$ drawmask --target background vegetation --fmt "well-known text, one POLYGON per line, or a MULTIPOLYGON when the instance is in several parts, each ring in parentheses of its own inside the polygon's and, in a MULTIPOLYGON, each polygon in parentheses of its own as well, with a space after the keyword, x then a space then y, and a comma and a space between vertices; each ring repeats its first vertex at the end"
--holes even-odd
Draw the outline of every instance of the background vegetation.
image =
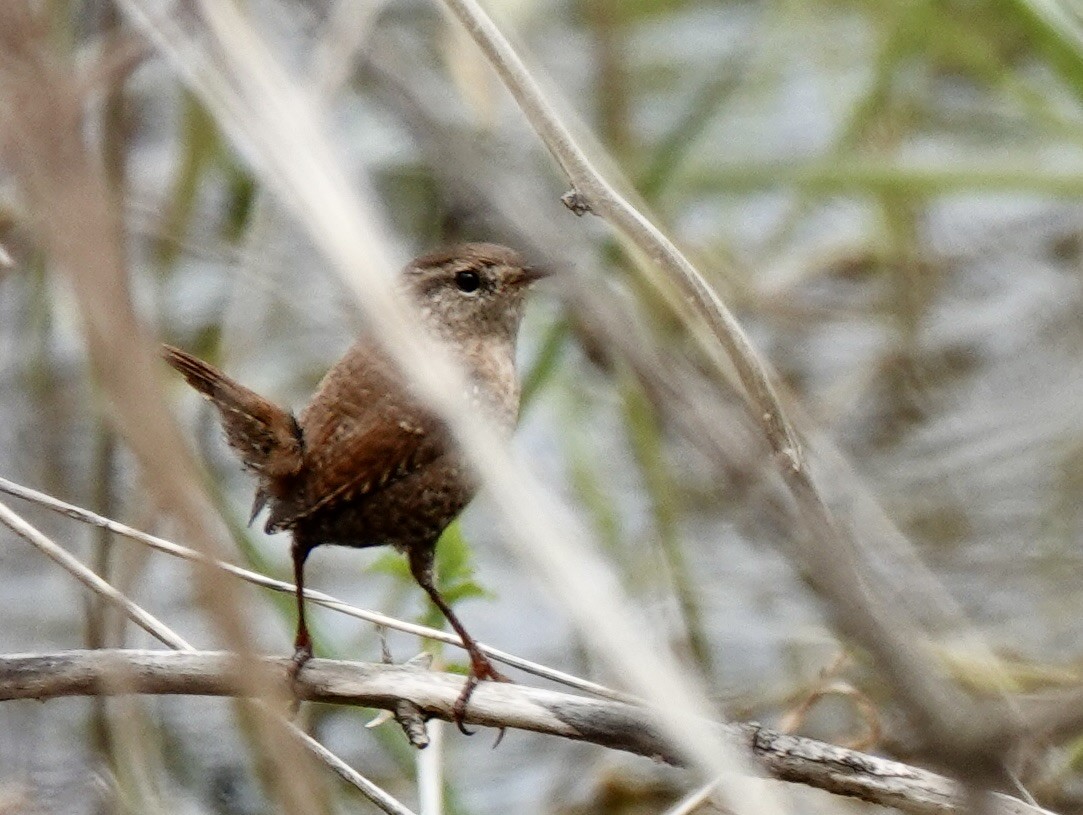
MULTIPOLYGON (((1083 192, 1083 26, 1075 11, 1036 0, 878 0, 874 2, 519 2, 490 3, 592 144, 594 158, 613 168, 726 299, 783 378, 788 403, 836 444, 1001 661, 993 668, 949 629, 932 632, 944 668, 975 694, 1078 686, 1081 639, 1083 241, 1076 198, 1083 192)), ((581 321, 558 280, 529 313, 521 352, 527 399, 518 443, 544 481, 586 521, 632 595, 731 716, 787 725, 831 742, 855 742, 907 761, 918 748, 891 692, 862 653, 844 650, 788 549, 794 534, 745 454, 724 468, 673 428, 637 375, 581 321)), ((163 339, 207 356, 256 389, 298 407, 360 326, 355 305, 235 141, 109 2, 47 3, 48 39, 62 61, 114 69, 83 72, 84 134, 121 206, 132 296, 144 321, 163 339)), ((712 364, 667 302, 636 273, 643 264, 593 219, 577 220, 558 203, 566 184, 470 40, 433 3, 404 0, 350 3, 257 1, 245 9, 297 79, 324 98, 329 129, 361 185, 371 185, 402 257, 461 238, 503 240, 568 273, 583 272, 633 309, 627 342, 657 345, 696 371, 712 364), (319 50, 356 25, 360 47, 340 76, 319 50)), ((187 698, 116 702, 9 703, 0 710, 0 794, 26 810, 260 812, 266 805, 255 753, 226 702, 187 698), (118 747, 117 720, 137 722, 139 755, 118 747)), ((106 417, 99 379, 92 375, 71 285, 55 272, 20 189, 9 176, 0 189, 0 241, 14 262, 0 271, 0 474, 143 528, 171 531, 106 417)), ((463 812, 659 812, 689 784, 683 773, 596 749, 513 732, 494 754, 485 736, 444 741, 449 810, 463 812)), ((579 642, 557 603, 500 544, 501 530, 482 498, 444 544, 444 578, 469 626, 485 643, 619 687, 579 642)), ((148 641, 111 618, 14 536, 0 532, 0 650, 29 652, 148 641)), ((181 566, 28 509, 26 514, 203 648, 217 643, 181 566)), ((285 578, 286 540, 243 528, 251 493, 206 410, 172 381, 176 410, 197 441, 209 488, 232 531, 238 559, 285 578)), ((390 614, 436 622, 395 555, 321 550, 311 562, 311 585, 390 614)), ((413 756, 397 731, 364 729, 358 712, 317 708, 313 726, 335 751, 408 801, 413 794, 413 756)), ((1023 757, 1012 768, 1045 806, 1081 809, 1077 743, 1023 757)), ((349 619, 318 614, 320 654, 376 661, 380 644, 371 628, 349 619)), ((243 595, 260 622, 258 650, 287 654, 292 611, 272 596, 243 595)), ((881 552, 883 574, 900 588, 923 579, 902 553, 881 552)), ((399 661, 417 653, 417 640, 396 634, 389 645, 399 661)), ((344 792, 328 791, 327 808, 357 806, 344 792)), ((146 5, 184 20, 186 6, 146 5)))

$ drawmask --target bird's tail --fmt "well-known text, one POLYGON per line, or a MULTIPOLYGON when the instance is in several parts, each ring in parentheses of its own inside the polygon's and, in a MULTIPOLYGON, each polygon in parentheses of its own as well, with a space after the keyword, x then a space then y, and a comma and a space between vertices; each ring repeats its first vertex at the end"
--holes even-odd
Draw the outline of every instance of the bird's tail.
POLYGON ((162 355, 166 362, 183 375, 187 382, 214 405, 218 412, 229 444, 247 467, 262 476, 254 514, 262 507, 261 495, 265 498, 269 488, 273 494, 273 481, 298 474, 303 464, 303 443, 300 427, 292 414, 233 380, 209 364, 175 347, 163 345, 162 355))

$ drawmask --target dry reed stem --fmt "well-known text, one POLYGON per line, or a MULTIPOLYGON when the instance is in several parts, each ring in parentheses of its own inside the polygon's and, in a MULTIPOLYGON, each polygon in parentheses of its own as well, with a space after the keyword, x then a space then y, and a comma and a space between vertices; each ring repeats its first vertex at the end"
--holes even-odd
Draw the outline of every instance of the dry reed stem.
MULTIPOLYGON (((105 181, 100 158, 86 146, 83 128, 84 101, 71 57, 57 51, 44 10, 27 0, 8 0, 0 4, 0 97, 6 110, 19 112, 0 121, 0 135, 51 265, 66 277, 80 310, 87 349, 96 378, 106 397, 111 421, 137 458, 142 476, 159 505, 174 512, 189 538, 212 557, 221 554, 210 505, 200 491, 198 473, 167 407, 160 384, 158 363, 148 333, 136 314, 130 294, 119 205, 105 181)), ((199 565, 195 570, 198 598, 228 646, 252 660, 247 622, 222 572, 199 565)), ((276 786, 289 811, 306 812, 318 795, 314 774, 263 727, 255 728, 263 753, 273 764, 282 783, 276 786)), ((242 673, 244 682, 259 683, 262 674, 254 671, 242 673)), ((269 689, 250 688, 255 695, 268 695, 269 689)))
POLYGON ((186 651, 195 650, 190 644, 151 614, 132 601, 99 576, 5 505, 0 503, 0 523, 6 526, 59 565, 87 588, 121 609, 127 617, 152 636, 171 648, 186 651))

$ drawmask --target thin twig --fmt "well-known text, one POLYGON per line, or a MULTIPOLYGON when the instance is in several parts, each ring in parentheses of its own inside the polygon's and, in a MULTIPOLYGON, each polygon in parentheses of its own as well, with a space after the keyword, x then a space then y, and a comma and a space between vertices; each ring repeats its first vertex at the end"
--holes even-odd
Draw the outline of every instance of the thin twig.
MULTIPOLYGON (((5 505, 0 502, 0 522, 28 541, 61 566, 87 588, 118 608, 135 623, 179 654, 191 655, 199 652, 167 626, 117 590, 5 505)), ((309 736, 294 723, 286 720, 265 704, 258 703, 260 708, 278 724, 285 727, 301 744, 374 803, 390 815, 413 815, 410 810, 350 767, 346 763, 309 736)), ((97 682, 102 689, 127 689, 138 684, 138 679, 124 674, 125 682, 119 684, 110 680, 119 672, 123 674, 128 667, 121 661, 112 661, 111 655, 119 652, 100 650, 85 653, 102 655, 97 682)), ((231 694, 239 691, 237 659, 233 656, 231 669, 221 677, 232 686, 231 694)), ((26 674, 15 685, 25 688, 26 674)), ((161 654, 161 652, 143 652, 149 654, 161 654)))
POLYGON ((692 264, 654 224, 634 207, 602 176, 578 144, 505 36, 475 0, 443 0, 446 5, 464 26, 487 57, 532 126, 573 185, 573 190, 563 200, 577 214, 593 213, 607 220, 652 260, 679 289, 708 325, 719 343, 725 348, 757 410, 773 449, 794 469, 802 469, 805 464, 800 444, 776 393, 768 367, 760 358, 737 320, 692 264))
POLYGON ((359 773, 323 745, 292 722, 286 722, 291 732, 300 742, 344 780, 356 788, 369 800, 389 815, 414 815, 414 813, 381 788, 359 773))
POLYGON ((0 503, 0 522, 17 534, 59 565, 86 587, 120 609, 134 622, 152 636, 171 648, 186 651, 196 650, 190 644, 154 616, 132 601, 62 548, 5 505, 0 503))
POLYGON ((663 815, 691 815, 711 799, 715 786, 715 782, 711 782, 696 789, 689 793, 666 811, 663 815))
MULTIPOLYGON (((27 500, 77 521, 105 529, 156 550, 186 560, 213 566, 254 585, 291 595, 295 593, 295 585, 226 562, 210 558, 195 550, 133 528, 47 494, 0 477, 0 492, 27 500)), ((371 623, 462 648, 461 640, 454 634, 401 620, 351 605, 334 597, 312 589, 306 589, 303 596, 319 605, 371 623)), ((605 698, 632 703, 640 702, 636 697, 479 643, 482 650, 496 660, 539 677, 605 698)))

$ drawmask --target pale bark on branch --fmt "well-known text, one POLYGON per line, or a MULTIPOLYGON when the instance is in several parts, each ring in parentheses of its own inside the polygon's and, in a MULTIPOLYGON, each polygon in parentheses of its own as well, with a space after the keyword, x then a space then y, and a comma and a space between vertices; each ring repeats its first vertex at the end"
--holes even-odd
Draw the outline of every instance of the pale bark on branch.
MULTIPOLYGON (((232 696, 238 693, 237 671, 248 664, 225 652, 182 652, 123 650, 100 650, 0 656, 0 701, 124 693, 232 696)), ((965 798, 959 786, 945 777, 915 767, 801 737, 787 735, 753 724, 724 724, 717 727, 753 753, 767 774, 773 777, 896 808, 913 815, 938 815, 966 811, 965 798)), ((484 682, 472 696, 466 718, 471 724, 522 729, 601 745, 675 763, 680 759, 649 711, 633 705, 508 684, 484 682)), ((299 675, 295 688, 301 699, 393 710, 403 699, 415 705, 425 717, 449 719, 464 678, 412 666, 359 663, 314 659, 299 675)), ((1000 815, 1040 815, 1046 811, 1006 795, 993 794, 990 811, 1000 815)), ((264 658, 262 664, 286 689, 289 658, 264 658)))

